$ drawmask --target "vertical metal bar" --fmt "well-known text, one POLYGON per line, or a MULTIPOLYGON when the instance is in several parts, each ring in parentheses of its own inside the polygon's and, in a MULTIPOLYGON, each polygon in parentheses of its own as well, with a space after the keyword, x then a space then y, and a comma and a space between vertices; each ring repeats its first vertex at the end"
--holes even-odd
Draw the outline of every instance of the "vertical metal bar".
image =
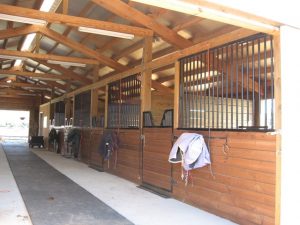
POLYGON ((211 109, 212 117, 212 123, 210 127, 213 128, 214 128, 214 120, 215 122, 214 113, 214 107, 215 109, 214 104, 215 104, 214 97, 214 90, 215 76, 214 78, 215 74, 215 50, 212 50, 212 69, 210 69, 212 72, 212 111, 211 109))
POLYGON ((192 126, 191 122, 192 114, 191 107, 192 109, 192 100, 193 102, 192 95, 192 76, 191 78, 192 74, 192 57, 189 57, 189 62, 188 66, 189 64, 188 77, 188 105, 189 103, 188 107, 188 111, 189 115, 188 120, 188 128, 191 128, 192 126))
POLYGON ((269 125, 268 124, 267 120, 268 118, 268 111, 267 98, 268 100, 267 95, 267 53, 266 40, 266 36, 264 36, 264 92, 265 108, 265 126, 269 125))
POLYGON ((229 84, 228 85, 229 80, 228 82, 229 76, 229 58, 228 60, 229 55, 228 57, 229 52, 228 45, 226 47, 226 129, 228 129, 228 115, 229 117, 228 112, 228 86, 229 84))
POLYGON ((196 73, 196 78, 195 76, 196 82, 196 111, 197 109, 196 118, 196 128, 199 128, 199 118, 201 107, 199 107, 199 103, 200 99, 199 98, 199 73, 200 75, 199 69, 200 63, 199 65, 200 60, 200 56, 201 55, 197 54, 196 61, 197 69, 195 75, 196 73))
MULTIPOLYGON (((271 105, 271 129, 272 129, 276 128, 274 126, 274 63, 273 59, 274 61, 273 48, 273 36, 270 36, 271 52, 271 102, 272 100, 271 105)), ((276 127, 276 124, 275 125, 276 127)))
POLYGON ((235 59, 236 67, 236 94, 235 92, 236 96, 236 111, 235 115, 236 119, 236 124, 235 128, 238 129, 239 123, 238 124, 239 116, 239 92, 238 94, 239 90, 239 51, 238 53, 239 49, 238 47, 239 43, 237 42, 235 45, 236 51, 235 49, 236 53, 236 61, 235 59))
POLYGON ((230 63, 230 87, 231 91, 230 89, 231 95, 230 95, 231 97, 231 127, 229 128, 233 129, 233 59, 234 61, 233 56, 233 45, 230 45, 231 51, 230 58, 231 56, 230 63))
POLYGON ((219 57, 220 51, 219 53, 220 48, 218 48, 217 51, 217 59, 216 66, 217 70, 216 68, 217 84, 217 95, 216 93, 217 97, 217 114, 216 112, 217 117, 217 121, 216 128, 220 128, 219 121, 219 116, 220 118, 219 111, 219 87, 220 89, 219 82, 219 57))
MULTIPOLYGON (((204 83, 203 88, 204 91, 203 92, 204 97, 203 101, 204 107, 204 119, 203 117, 204 126, 202 127, 206 128, 207 126, 206 127, 207 122, 206 117, 206 113, 208 110, 208 108, 206 104, 207 96, 205 88, 206 87, 205 82, 204 83)), ((207 54, 209 53, 205 52, 204 62, 205 68, 207 68, 207 54)), ((205 69, 203 72, 204 82, 205 81, 206 81, 206 79, 207 69, 205 69)))
POLYGON ((252 110, 253 124, 252 123, 253 126, 256 125, 255 122, 255 85, 254 87, 255 81, 255 59, 254 55, 255 53, 254 44, 254 40, 252 40, 252 53, 251 51, 252 55, 252 105, 253 103, 252 108, 252 110))
POLYGON ((188 121, 189 117, 188 110, 188 95, 187 97, 188 91, 188 61, 186 57, 185 61, 185 65, 184 78, 185 80, 184 81, 185 87, 184 92, 185 90, 185 106, 184 108, 186 117, 185 115, 185 128, 188 128, 188 121))
POLYGON ((242 85, 241 90, 241 125, 243 128, 244 124, 244 43, 241 43, 241 81, 242 85))
MULTIPOLYGON (((259 120, 261 116, 261 58, 260 53, 261 55, 260 41, 260 37, 258 40, 258 103, 259 111, 258 109, 259 115, 259 120)), ((260 125, 260 120, 259 123, 260 125)))
POLYGON ((203 81, 202 77, 203 71, 203 53, 200 53, 200 74, 199 72, 200 85, 199 90, 200 88, 200 128, 201 128, 205 127, 203 125, 203 116, 202 112, 204 112, 205 108, 203 105, 203 98, 202 87, 203 81))
POLYGON ((221 52, 222 56, 221 58, 222 70, 221 85, 222 96, 221 99, 221 127, 223 130, 224 126, 224 47, 222 47, 222 51, 221 52))
POLYGON ((183 87, 182 89, 183 85, 183 59, 180 59, 179 61, 180 65, 179 70, 179 128, 183 128, 183 120, 182 118, 184 117, 183 113, 182 109, 183 111, 183 87))
POLYGON ((190 128, 190 85, 191 87, 190 83, 190 79, 191 63, 191 59, 189 56, 188 61, 188 62, 187 66, 188 64, 187 79, 187 88, 186 92, 187 94, 186 93, 187 101, 187 127, 190 128))
POLYGON ((192 98, 191 103, 190 111, 191 113, 191 126, 189 127, 195 128, 194 123, 195 111, 194 102, 195 104, 194 97, 195 97, 194 94, 195 89, 194 82, 194 76, 195 74, 194 69, 195 69, 194 65, 195 61, 195 57, 193 57, 195 56, 191 57, 190 69, 191 69, 190 73, 191 83, 190 85, 191 91, 190 97, 192 98))
POLYGON ((246 96, 247 100, 247 126, 249 126, 249 118, 250 120, 249 115, 249 43, 247 40, 246 49, 246 75, 247 85, 246 89, 247 88, 246 92, 247 98, 246 96))

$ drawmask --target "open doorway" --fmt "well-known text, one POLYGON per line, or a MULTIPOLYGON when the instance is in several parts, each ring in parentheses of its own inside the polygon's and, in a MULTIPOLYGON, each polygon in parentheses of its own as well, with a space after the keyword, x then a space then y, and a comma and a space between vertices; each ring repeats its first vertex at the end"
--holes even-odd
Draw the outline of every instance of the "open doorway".
POLYGON ((13 139, 17 139, 26 140, 28 139, 29 131, 29 122, 30 112, 28 111, 8 110, 0 110, 0 137, 2 140, 13 139))

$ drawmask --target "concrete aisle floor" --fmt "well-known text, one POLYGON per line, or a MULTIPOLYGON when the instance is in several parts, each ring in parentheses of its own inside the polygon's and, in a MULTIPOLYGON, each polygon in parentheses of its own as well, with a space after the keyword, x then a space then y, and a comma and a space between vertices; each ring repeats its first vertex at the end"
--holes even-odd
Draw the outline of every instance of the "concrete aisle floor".
POLYGON ((236 224, 232 222, 209 213, 181 202, 174 199, 166 199, 136 187, 135 184, 126 180, 110 174, 102 172, 99 172, 90 168, 85 164, 71 159, 67 159, 61 156, 51 152, 43 150, 34 149, 33 152, 43 159, 52 166, 75 182, 108 205, 135 224, 138 225, 218 225, 231 225, 236 224))
POLYGON ((0 225, 32 225, 31 221, 24 203, 14 178, 11 171, 5 154, 2 148, 2 146, 0 143, 0 225))
POLYGON ((101 201, 64 175, 59 172, 33 153, 26 147, 16 143, 6 143, 2 145, 8 161, 31 218, 34 225, 122 225, 134 225, 132 223, 101 201))

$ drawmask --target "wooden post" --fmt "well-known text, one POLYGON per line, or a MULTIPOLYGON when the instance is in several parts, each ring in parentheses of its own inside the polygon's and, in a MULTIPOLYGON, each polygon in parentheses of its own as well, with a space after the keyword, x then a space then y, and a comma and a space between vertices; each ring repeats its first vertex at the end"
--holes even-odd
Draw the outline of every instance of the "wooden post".
MULTIPOLYGON (((92 127, 92 124, 93 118, 96 118, 98 113, 98 88, 91 90, 91 102, 90 119, 90 127, 92 127)), ((94 65, 93 76, 93 82, 97 82, 99 78, 98 71, 99 73, 99 67, 97 64, 95 67, 94 65)))
POLYGON ((67 15, 68 13, 68 9, 69 1, 67 0, 63 0, 63 14, 67 15))
POLYGON ((280 31, 280 54, 281 58, 276 62, 280 62, 281 75, 282 79, 277 77, 277 86, 281 81, 281 102, 278 102, 276 108, 280 111, 281 109, 281 117, 277 119, 279 123, 281 118, 281 149, 279 145, 278 148, 280 154, 281 152, 281 168, 276 172, 281 173, 280 182, 281 189, 275 193, 280 195, 280 224, 295 224, 295 221, 300 221, 299 204, 300 200, 300 196, 299 192, 300 188, 299 176, 300 168, 299 157, 300 159, 299 142, 299 132, 300 122, 298 101, 299 103, 299 89, 300 77, 298 72, 299 66, 299 61, 297 55, 300 50, 300 31, 299 29, 286 26, 281 26, 280 31))
POLYGON ((275 116, 276 138, 276 184, 275 209, 275 225, 280 225, 280 217, 281 185, 281 133, 280 135, 281 127, 281 75, 280 44, 280 36, 278 35, 279 36, 274 36, 273 46, 274 50, 274 86, 275 94, 274 92, 275 98, 275 116))
MULTIPOLYGON (((142 113, 145 111, 150 111, 151 109, 151 79, 152 71, 151 69, 147 69, 142 73, 141 88, 141 111, 142 113)), ((144 65, 152 61, 152 42, 153 38, 151 37, 146 37, 144 40, 143 59, 143 65, 144 65)))
POLYGON ((177 129, 179 125, 179 94, 180 88, 179 90, 180 80, 180 63, 181 62, 177 61, 175 63, 175 68, 174 87, 174 109, 173 116, 174 114, 173 123, 174 129, 177 129))

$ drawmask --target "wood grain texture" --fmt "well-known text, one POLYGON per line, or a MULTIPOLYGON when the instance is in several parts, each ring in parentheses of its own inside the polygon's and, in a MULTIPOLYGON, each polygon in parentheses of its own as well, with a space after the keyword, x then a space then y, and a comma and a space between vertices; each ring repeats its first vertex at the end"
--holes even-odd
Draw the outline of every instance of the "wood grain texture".
MULTIPOLYGON (((276 137, 264 133, 246 132, 211 132, 211 139, 208 138, 209 134, 207 131, 194 131, 203 135, 211 153, 212 169, 214 176, 212 176, 208 167, 194 170, 191 173, 191 182, 186 186, 181 179, 181 166, 176 164, 173 168, 173 196, 178 199, 186 202, 218 215, 224 217, 240 224, 274 224, 275 212, 275 185, 276 157, 275 153, 276 145, 276 137), (228 148, 226 155, 223 147, 226 142, 226 136, 228 148), (221 139, 213 139, 218 137, 221 139)), ((174 135, 179 137, 183 130, 176 130, 174 135)))
POLYGON ((120 145, 118 150, 114 152, 109 161, 105 161, 104 167, 106 171, 113 174, 129 180, 137 184, 139 184, 141 180, 140 167, 141 169, 140 160, 141 155, 140 140, 140 130, 136 129, 119 129, 121 130, 116 130, 118 134, 120 142, 120 145))
POLYGON ((144 138, 143 153, 143 182, 149 184, 153 186, 167 190, 171 191, 171 166, 168 161, 168 157, 171 146, 172 128, 144 128, 143 131, 144 138))

